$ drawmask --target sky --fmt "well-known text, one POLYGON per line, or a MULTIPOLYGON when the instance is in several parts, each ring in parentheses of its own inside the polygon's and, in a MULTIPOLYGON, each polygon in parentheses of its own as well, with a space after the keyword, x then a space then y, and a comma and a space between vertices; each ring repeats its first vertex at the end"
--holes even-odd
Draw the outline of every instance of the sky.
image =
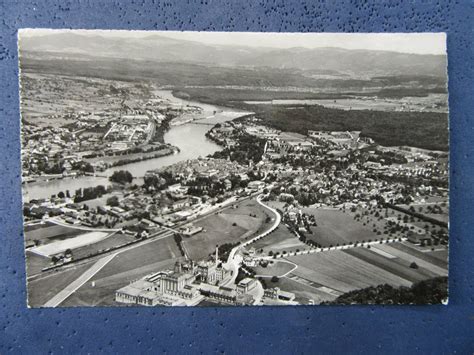
POLYGON ((347 49, 358 49, 379 50, 421 54, 446 54, 446 33, 440 33, 283 33, 229 32, 199 32, 157 31, 96 30, 61 30, 39 29, 21 29, 19 35, 20 37, 25 36, 30 37, 55 33, 62 33, 70 31, 81 34, 135 38, 140 38, 156 34, 170 38, 194 41, 206 44, 233 45, 256 47, 290 48, 295 47, 315 48, 326 47, 337 47, 347 49))

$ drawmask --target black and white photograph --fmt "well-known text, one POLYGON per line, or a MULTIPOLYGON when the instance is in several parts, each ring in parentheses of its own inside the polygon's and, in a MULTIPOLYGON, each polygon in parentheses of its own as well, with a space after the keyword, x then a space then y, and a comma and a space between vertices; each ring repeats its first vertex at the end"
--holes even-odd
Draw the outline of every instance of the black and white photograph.
POLYGON ((381 304, 448 304, 449 192, 449 137, 446 34, 442 33, 290 33, 21 29, 18 35, 21 120, 23 217, 25 257, 28 307, 271 306, 381 304))

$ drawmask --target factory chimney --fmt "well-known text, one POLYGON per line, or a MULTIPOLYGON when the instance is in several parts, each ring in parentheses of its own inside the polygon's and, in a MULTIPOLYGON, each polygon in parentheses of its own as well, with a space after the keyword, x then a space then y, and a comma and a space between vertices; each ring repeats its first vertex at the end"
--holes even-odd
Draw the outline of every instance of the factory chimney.
POLYGON ((182 267, 180 262, 178 261, 176 261, 174 271, 176 273, 181 273, 182 271, 182 267))

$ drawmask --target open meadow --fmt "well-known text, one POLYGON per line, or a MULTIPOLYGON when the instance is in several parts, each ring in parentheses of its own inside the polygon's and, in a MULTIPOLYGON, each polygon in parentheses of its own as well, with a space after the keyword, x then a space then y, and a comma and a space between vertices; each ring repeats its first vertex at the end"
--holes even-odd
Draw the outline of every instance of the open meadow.
POLYGON ((215 250, 216 245, 221 245, 227 243, 234 243, 248 239, 255 234, 262 232, 272 224, 271 219, 275 216, 270 216, 270 212, 261 206, 254 200, 246 200, 239 204, 237 208, 229 208, 221 212, 213 214, 193 224, 204 229, 203 231, 193 236, 183 239, 183 243, 187 252, 189 257, 194 260, 199 260, 204 259, 215 250))
POLYGON ((61 306, 96 306, 117 305, 114 300, 115 291, 120 288, 148 274, 172 267, 176 261, 182 257, 176 243, 172 237, 168 237, 138 246, 117 255, 102 269, 93 277, 62 303, 61 306))
POLYGON ((369 226, 354 220, 353 216, 349 212, 345 212, 335 209, 309 208, 303 208, 302 212, 310 215, 314 215, 316 220, 317 226, 312 226, 311 228, 312 234, 308 233, 305 234, 308 240, 312 240, 324 247, 333 245, 333 246, 357 242, 366 241, 378 238, 376 234, 370 226, 369 226))
POLYGON ((34 73, 22 73, 22 117, 25 121, 44 126, 56 125, 58 126, 73 123, 75 119, 74 115, 67 116, 62 113, 87 112, 92 113, 103 110, 110 109, 114 107, 120 107, 120 98, 113 95, 102 95, 108 92, 110 85, 123 85, 121 81, 95 79, 78 76, 67 76, 54 74, 34 73))
POLYGON ((119 232, 111 235, 106 238, 94 243, 85 245, 78 248, 73 249, 73 254, 75 259, 89 256, 97 253, 101 251, 104 251, 110 248, 116 247, 135 241, 135 237, 128 234, 119 232))
POLYGON ((75 236, 85 232, 82 230, 71 227, 58 225, 50 222, 46 222, 43 224, 25 226, 25 241, 37 241, 40 243, 46 243, 52 240, 56 240, 63 239, 75 236))
POLYGON ((37 275, 35 274, 41 273, 42 269, 47 267, 51 265, 51 259, 48 257, 41 255, 30 252, 32 251, 26 250, 25 253, 27 273, 28 276, 37 275))
POLYGON ((369 34, 353 37, 290 34, 292 38, 275 33, 229 33, 228 42, 210 33, 148 32, 24 29, 18 32, 22 159, 21 170, 28 297, 30 306, 56 307, 213 305, 223 303, 238 306, 316 304, 345 301, 361 291, 361 304, 375 304, 384 295, 382 304, 411 303, 408 298, 382 294, 388 288, 399 295, 427 280, 427 290, 412 292, 426 296, 426 303, 442 303, 437 280, 448 276, 449 208, 449 133, 446 38, 438 33, 409 42, 411 36, 376 36, 369 34))
POLYGON ((258 266, 253 268, 258 278, 259 277, 272 277, 274 276, 281 277, 288 273, 296 268, 296 265, 285 260, 281 260, 275 261, 272 260, 266 267, 258 266))
POLYGON ((69 249, 73 249, 82 247, 87 245, 96 243, 101 241, 107 238, 110 233, 104 232, 99 232, 96 231, 92 232, 88 232, 63 240, 56 241, 48 244, 42 245, 35 247, 29 249, 33 253, 45 256, 52 256, 56 254, 61 253, 69 249))
POLYGON ((284 224, 280 224, 274 231, 267 236, 249 245, 249 247, 252 247, 259 251, 263 248, 263 255, 268 255, 269 251, 274 254, 278 252, 280 253, 284 251, 289 252, 291 251, 302 250, 308 247, 302 242, 293 234, 289 230, 284 224))
POLYGON ((41 307, 48 301, 65 288, 92 266, 93 262, 82 264, 69 268, 55 272, 53 272, 41 278, 32 280, 28 280, 27 286, 28 294, 28 305, 31 307, 41 307))
POLYGON ((388 244, 380 245, 379 248, 385 252, 390 254, 396 257, 412 262, 416 263, 419 268, 425 268, 429 270, 437 276, 448 276, 448 260, 441 260, 437 257, 433 256, 430 251, 423 252, 414 246, 410 246, 408 243, 404 244, 400 243, 392 243, 388 244))
POLYGON ((439 197, 435 196, 430 196, 423 198, 424 202, 417 202, 406 205, 402 204, 397 206, 406 209, 413 208, 415 212, 420 213, 430 218, 432 218, 441 222, 448 223, 449 221, 449 204, 446 198, 439 197))
POLYGON ((343 251, 328 251, 314 254, 290 257, 287 259, 298 265, 298 268, 292 272, 292 274, 304 279, 311 281, 336 291, 345 293, 354 290, 387 283, 396 286, 411 286, 412 282, 379 267, 348 254, 343 251))
POLYGON ((306 281, 294 276, 290 277, 283 277, 273 281, 269 279, 265 281, 268 287, 278 287, 283 290, 291 292, 295 294, 295 301, 303 305, 309 305, 311 300, 314 304, 318 304, 325 301, 331 301, 335 299, 341 293, 334 293, 327 292, 324 287, 317 285, 312 284, 306 281))
POLYGON ((307 255, 293 256, 286 259, 296 264, 297 268, 289 273, 287 277, 312 286, 330 293, 344 293, 354 290, 382 284, 389 284, 395 287, 404 286, 409 286, 420 281, 440 276, 447 276, 447 249, 443 247, 435 251, 414 245, 408 242, 397 242, 393 243, 374 244, 369 248, 359 247, 343 250, 323 252, 307 255))
POLYGON ((418 267, 417 269, 411 268, 410 267, 412 261, 396 257, 396 256, 384 252, 375 246, 370 249, 364 248, 354 248, 346 250, 344 252, 357 258, 387 271, 402 278, 414 283, 437 276, 436 274, 425 268, 418 267))

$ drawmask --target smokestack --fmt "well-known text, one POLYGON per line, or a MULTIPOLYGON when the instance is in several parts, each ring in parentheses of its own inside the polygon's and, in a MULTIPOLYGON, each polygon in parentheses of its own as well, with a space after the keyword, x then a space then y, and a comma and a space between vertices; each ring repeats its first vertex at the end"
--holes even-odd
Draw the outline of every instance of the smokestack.
POLYGON ((218 262, 218 245, 216 245, 215 258, 215 264, 217 268, 218 262))
POLYGON ((178 261, 176 261, 175 266, 175 272, 177 273, 181 273, 182 271, 181 263, 178 261))

